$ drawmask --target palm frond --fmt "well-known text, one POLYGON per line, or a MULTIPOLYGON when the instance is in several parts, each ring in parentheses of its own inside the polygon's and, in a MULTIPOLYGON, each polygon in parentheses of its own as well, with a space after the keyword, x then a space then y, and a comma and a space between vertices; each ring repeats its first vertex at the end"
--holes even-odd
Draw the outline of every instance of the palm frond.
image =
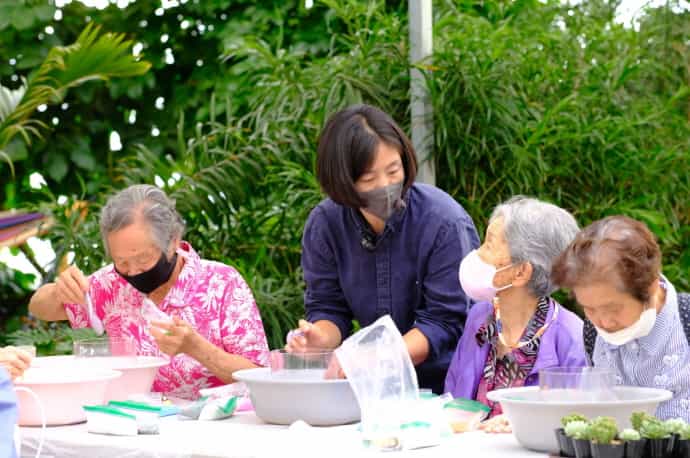
MULTIPOLYGON (((60 102, 68 89, 92 80, 107 80, 114 77, 126 77, 144 74, 150 67, 150 63, 137 60, 129 51, 133 43, 122 34, 100 33, 100 27, 90 23, 82 32, 74 44, 67 46, 52 47, 45 60, 30 78, 18 103, 14 104, 13 109, 0 118, 0 148, 4 147, 15 135, 21 134, 26 142, 30 143, 31 137, 40 135, 37 127, 45 127, 30 118, 40 105, 56 103, 60 102)), ((0 110, 3 104, 0 98, 0 110)), ((14 102, 16 94, 12 94, 14 102)))

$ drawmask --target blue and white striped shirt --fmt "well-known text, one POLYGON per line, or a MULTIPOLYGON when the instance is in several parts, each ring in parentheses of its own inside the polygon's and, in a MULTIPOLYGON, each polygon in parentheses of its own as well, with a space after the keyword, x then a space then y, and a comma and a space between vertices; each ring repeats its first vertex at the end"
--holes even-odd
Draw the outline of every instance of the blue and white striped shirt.
POLYGON ((688 343, 678 311, 678 296, 672 284, 664 278, 666 289, 666 300, 663 308, 657 316, 655 324, 649 335, 632 341, 622 346, 617 346, 607 343, 598 335, 593 354, 594 365, 598 367, 611 368, 616 372, 618 383, 624 385, 662 388, 673 392, 673 399, 659 404, 656 414, 659 419, 681 418, 690 423, 690 351, 688 343))

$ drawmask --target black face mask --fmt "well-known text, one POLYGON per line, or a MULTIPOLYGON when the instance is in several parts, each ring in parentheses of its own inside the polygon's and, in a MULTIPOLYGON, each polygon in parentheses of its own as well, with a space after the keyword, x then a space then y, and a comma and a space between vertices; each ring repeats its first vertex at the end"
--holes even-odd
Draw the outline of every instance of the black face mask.
POLYGON ((136 289, 145 294, 149 294, 163 284, 168 281, 175 267, 177 258, 177 253, 175 253, 170 262, 163 253, 157 263, 150 270, 131 276, 122 274, 116 269, 114 270, 136 289))

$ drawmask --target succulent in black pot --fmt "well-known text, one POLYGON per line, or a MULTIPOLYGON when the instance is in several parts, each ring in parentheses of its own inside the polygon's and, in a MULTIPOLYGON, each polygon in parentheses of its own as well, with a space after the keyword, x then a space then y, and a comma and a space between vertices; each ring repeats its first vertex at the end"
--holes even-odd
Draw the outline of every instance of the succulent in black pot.
POLYGON ((621 441, 617 439, 618 431, 615 419, 608 417, 598 417, 591 422, 589 429, 589 437, 591 445, 591 450, 593 458, 624 458, 625 454, 625 444, 621 441))
POLYGON ((673 458, 690 458, 690 426, 680 419, 676 419, 674 425, 669 425, 670 420, 666 421, 667 430, 672 431, 674 435, 673 458), (682 422, 682 427, 680 424, 682 422))
POLYGON ((574 449, 576 458, 591 458, 591 449, 589 437, 589 422, 578 420, 576 421, 572 421, 564 428, 566 435, 572 439, 574 449))
POLYGON ((640 429, 641 436, 648 440, 647 453, 644 455, 653 458, 669 458, 673 455, 674 437, 672 433, 668 431, 664 423, 656 418, 652 418, 643 420, 640 429))
POLYGON ((561 421, 562 427, 555 430, 556 437, 559 445, 559 452, 561 457, 567 457, 572 458, 576 456, 573 442, 573 438, 566 434, 565 429, 569 423, 576 421, 587 422, 587 418, 579 414, 572 414, 562 418, 561 421))
POLYGON ((624 443, 625 449, 625 458, 644 458, 647 444, 647 440, 641 437, 639 431, 632 429, 624 429, 619 434, 619 439, 624 443))
POLYGON ((641 431, 642 423, 646 420, 655 420, 655 417, 645 412, 634 412, 631 416, 630 420, 632 425, 632 428, 637 431, 641 431))

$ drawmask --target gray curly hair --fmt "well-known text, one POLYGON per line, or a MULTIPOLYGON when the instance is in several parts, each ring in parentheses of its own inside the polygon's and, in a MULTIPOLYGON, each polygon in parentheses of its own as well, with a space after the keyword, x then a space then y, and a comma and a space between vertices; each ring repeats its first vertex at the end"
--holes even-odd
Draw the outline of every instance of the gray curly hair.
POLYGON ((493 210, 489 223, 501 217, 503 218, 504 236, 508 245, 512 263, 530 262, 533 272, 527 286, 534 295, 538 297, 548 295, 554 292, 558 288, 550 279, 552 266, 557 257, 564 251, 580 230, 574 217, 567 211, 555 205, 533 198, 517 195, 500 204, 493 210))
POLYGON ((100 223, 100 229, 106 253, 110 254, 106 237, 111 233, 133 224, 137 217, 141 217, 150 229, 152 238, 157 247, 165 254, 168 250, 172 241, 176 239, 181 239, 184 233, 185 226, 182 218, 175 208, 175 202, 167 196, 165 192, 155 186, 143 184, 131 186, 110 197, 101 212, 100 223))

